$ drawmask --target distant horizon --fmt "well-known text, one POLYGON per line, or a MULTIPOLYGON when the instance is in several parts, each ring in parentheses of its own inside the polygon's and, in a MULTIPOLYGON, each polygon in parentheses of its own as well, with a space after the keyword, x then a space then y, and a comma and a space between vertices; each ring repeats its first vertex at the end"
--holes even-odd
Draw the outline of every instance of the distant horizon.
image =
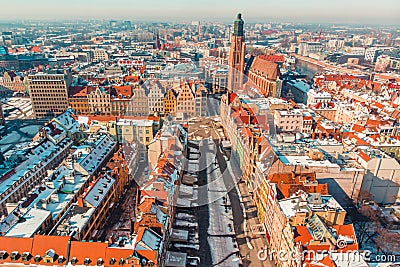
POLYGON ((38 1, 24 0, 16 0, 3 3, 0 13, 0 21, 40 20, 45 21, 66 20, 70 21, 83 20, 128 20, 140 22, 176 22, 205 21, 227 23, 232 22, 235 18, 237 13, 242 13, 245 21, 251 23, 295 23, 361 25, 365 24, 372 25, 393 26, 400 25, 400 1, 394 0, 379 0, 375 5, 362 0, 339 0, 323 3, 316 0, 301 1, 295 0, 290 0, 275 2, 260 0, 252 0, 244 2, 240 0, 221 0, 217 1, 207 0, 193 2, 185 0, 149 0, 145 1, 131 0, 116 0, 112 1, 100 0, 75 0, 65 1, 43 0, 38 1))
MULTIPOLYGON (((55 22, 59 23, 66 22, 86 22, 90 21, 107 23, 113 20, 120 22, 127 21, 131 21, 133 25, 143 23, 166 23, 185 24, 189 24, 193 22, 206 23, 211 23, 232 24, 233 26, 234 19, 229 20, 229 19, 222 20, 220 19, 212 19, 212 18, 205 20, 195 19, 191 20, 185 19, 168 19, 161 20, 129 18, 115 18, 109 17, 111 18, 34 18, 16 19, 0 19, 0 24, 11 23, 41 22, 46 22, 50 23, 55 22)), ((254 19, 255 20, 243 20, 248 24, 282 24, 305 25, 315 25, 319 24, 325 26, 336 26, 334 27, 350 26, 357 27, 355 26, 369 27, 373 26, 384 27, 400 27, 400 22, 391 24, 390 23, 368 22, 370 23, 352 22, 342 22, 328 21, 324 22, 316 21, 301 21, 279 20, 265 18, 263 21, 254 19)))

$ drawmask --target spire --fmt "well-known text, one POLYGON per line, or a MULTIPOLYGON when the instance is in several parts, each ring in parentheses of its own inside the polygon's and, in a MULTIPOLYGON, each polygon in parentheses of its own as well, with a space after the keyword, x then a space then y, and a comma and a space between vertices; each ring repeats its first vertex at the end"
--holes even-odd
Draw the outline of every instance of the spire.
POLYGON ((244 36, 244 30, 243 32, 244 25, 244 21, 243 21, 241 13, 238 13, 237 18, 234 22, 234 31, 233 35, 236 36, 244 36))

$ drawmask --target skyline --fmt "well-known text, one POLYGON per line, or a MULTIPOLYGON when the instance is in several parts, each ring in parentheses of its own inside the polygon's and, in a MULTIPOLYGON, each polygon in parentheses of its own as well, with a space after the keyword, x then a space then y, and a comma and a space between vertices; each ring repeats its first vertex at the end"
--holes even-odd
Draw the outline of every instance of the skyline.
POLYGON ((250 22, 300 22, 309 23, 366 24, 398 25, 400 22, 398 14, 400 10, 400 2, 393 0, 381 0, 378 5, 367 5, 365 1, 357 0, 346 1, 342 0, 322 4, 318 1, 310 0, 303 2, 288 0, 283 2, 267 2, 260 0, 254 0, 244 3, 237 0, 225 0, 217 1, 205 0, 194 3, 182 0, 165 1, 159 0, 150 0, 145 2, 122 0, 110 1, 100 0, 74 0, 61 2, 48 0, 37 2, 26 0, 17 0, 3 3, 0 13, 1 20, 16 20, 27 19, 44 20, 65 19, 69 20, 80 19, 130 19, 134 21, 164 21, 179 22, 197 20, 205 20, 225 22, 230 22, 239 12, 243 14, 244 21, 250 22))

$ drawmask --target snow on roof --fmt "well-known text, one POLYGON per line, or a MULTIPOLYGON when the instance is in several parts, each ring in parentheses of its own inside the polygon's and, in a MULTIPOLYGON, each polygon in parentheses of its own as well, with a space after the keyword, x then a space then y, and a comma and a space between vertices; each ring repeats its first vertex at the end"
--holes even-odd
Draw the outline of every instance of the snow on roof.
POLYGON ((90 175, 94 172, 112 150, 116 144, 116 142, 110 135, 103 133, 97 133, 92 135, 87 139, 83 145, 79 146, 73 154, 76 158, 76 162, 90 175))
MULTIPOLYGON (((72 143, 71 142, 70 138, 66 138, 57 145, 53 144, 51 141, 45 141, 36 146, 29 151, 24 152, 24 156, 28 158, 15 168, 15 173, 5 181, 0 184, 0 195, 3 196, 7 191, 11 187, 23 177, 25 177, 25 181, 29 181, 32 176, 37 173, 45 166, 52 161, 61 153, 68 143, 72 143)), ((7 198, 2 198, 1 202, 7 198)))
POLYGON ((14 225, 5 235, 6 236, 25 237, 32 237, 39 229, 47 219, 47 218, 51 216, 51 212, 49 211, 33 208, 32 208, 22 217, 22 221, 14 225))
POLYGON ((109 175, 105 175, 104 177, 99 178, 89 191, 84 198, 84 201, 87 201, 91 206, 96 207, 98 206, 107 194, 115 182, 116 180, 110 176, 109 175))

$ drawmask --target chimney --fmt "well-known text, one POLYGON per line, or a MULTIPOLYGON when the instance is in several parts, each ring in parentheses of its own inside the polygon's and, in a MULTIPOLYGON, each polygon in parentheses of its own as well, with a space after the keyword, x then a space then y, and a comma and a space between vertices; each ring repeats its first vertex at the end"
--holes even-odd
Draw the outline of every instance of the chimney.
POLYGON ((82 197, 80 197, 82 196, 78 197, 77 202, 79 207, 84 207, 84 202, 82 197))

